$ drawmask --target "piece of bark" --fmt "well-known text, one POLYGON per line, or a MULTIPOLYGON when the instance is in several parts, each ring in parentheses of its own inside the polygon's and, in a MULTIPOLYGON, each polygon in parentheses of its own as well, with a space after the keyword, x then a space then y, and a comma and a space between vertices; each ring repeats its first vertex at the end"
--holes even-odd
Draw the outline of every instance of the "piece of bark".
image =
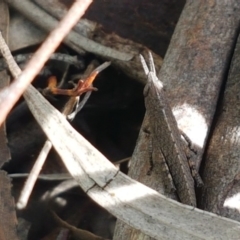
POLYGON ((240 221, 240 208, 239 201, 240 181, 239 183, 240 175, 240 164, 239 160, 240 154, 240 150, 239 146, 240 142, 239 128, 240 124, 240 101, 239 96, 240 84, 239 80, 240 72, 239 68, 240 60, 240 37, 238 37, 238 41, 235 50, 224 94, 223 101, 217 115, 216 125, 209 143, 203 174, 203 179, 205 183, 203 190, 202 202, 201 203, 203 208, 209 211, 240 221))
MULTIPOLYGON (((139 43, 146 46, 159 55, 164 56, 170 41, 172 34, 186 0, 180 0, 176 1, 172 0, 163 0, 159 1, 151 0, 141 0, 143 1, 133 0, 129 1, 125 0, 120 1, 116 0, 97 0, 99 1, 94 1, 86 12, 84 18, 98 23, 104 26, 104 30, 107 32, 113 32, 122 37, 139 43)), ((36 2, 44 9, 48 12, 52 11, 51 15, 59 19, 56 15, 62 14, 65 11, 72 5, 73 0, 64 1, 60 0, 33 0, 36 2)))
MULTIPOLYGON (((4 163, 8 161, 11 158, 9 149, 7 145, 6 130, 5 123, 0 126, 0 168, 2 167, 4 163)), ((2 0, 0 2, 0 17, 1 15, 0 22, 0 29, 2 33, 7 42, 8 36, 9 20, 9 16, 8 7, 6 3, 2 0)), ((9 77, 6 71, 1 71, 0 74, 0 89, 5 87, 9 85, 9 77)))
POLYGON ((206 140, 215 110, 221 86, 226 74, 237 35, 239 21, 240 5, 239 1, 232 0, 224 2, 220 1, 215 2, 211 1, 204 2, 200 1, 188 1, 180 18, 173 36, 164 60, 164 65, 159 74, 159 78, 163 82, 180 129, 188 135, 194 144, 199 147, 198 158, 198 166, 202 155, 206 140))
POLYGON ((172 0, 163 0, 159 1, 151 0, 141 0, 143 1, 133 0, 129 1, 125 0, 120 1, 116 0, 102 0, 98 1, 95 1, 90 7, 86 13, 86 18, 101 23, 108 32, 112 31, 124 38, 130 39, 148 47, 161 56, 165 55, 168 46, 176 24, 178 19, 185 4, 185 0, 180 0, 176 1, 172 0))
POLYGON ((11 195, 11 183, 9 178, 6 173, 7 172, 1 171, 0 172, 0 239, 3 240, 7 240, 11 239, 12 240, 16 240, 18 239, 17 234, 17 220, 15 212, 15 206, 13 197, 11 195))
MULTIPOLYGON (((239 22, 240 4, 238 1, 219 2, 187 1, 175 30, 159 74, 159 79, 163 82, 174 114, 178 123, 179 128, 188 135, 193 143, 197 146, 198 154, 197 164, 199 165, 201 160, 217 102, 221 86, 226 73, 235 39, 239 22)), ((140 237, 135 230, 128 228, 117 222, 115 230, 116 239, 132 239, 140 237)), ((143 180, 142 172, 146 172, 146 165, 141 165, 136 163, 132 163, 133 169, 130 169, 131 176, 138 176, 134 179, 146 184, 143 180)), ((144 158, 141 153, 137 153, 138 149, 136 147, 132 161, 142 162, 139 158, 144 158), (135 159, 135 154, 140 155, 135 159)), ((146 143, 140 151, 147 151, 148 145, 146 143)), ((141 134, 137 142, 144 141, 141 134)), ((143 126, 147 125, 145 117, 143 126)), ((155 184, 152 184, 153 189, 155 184)))

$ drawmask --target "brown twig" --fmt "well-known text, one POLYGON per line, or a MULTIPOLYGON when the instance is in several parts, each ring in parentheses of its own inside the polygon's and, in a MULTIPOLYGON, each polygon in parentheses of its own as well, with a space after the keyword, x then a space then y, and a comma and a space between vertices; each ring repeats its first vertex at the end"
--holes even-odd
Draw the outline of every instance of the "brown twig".
MULTIPOLYGON (((88 91, 84 96, 84 97, 80 102, 80 96, 78 102, 77 101, 75 109, 71 114, 70 113, 67 117, 68 120, 71 121, 73 120, 78 112, 81 111, 81 110, 88 100, 91 95, 92 91, 88 91)), ((86 79, 95 68, 97 63, 98 66, 98 62, 95 60, 93 60, 88 66, 84 74, 80 77, 77 78, 80 79, 78 78, 85 79, 86 79)))
MULTIPOLYGON (((92 0, 77 0, 72 6, 69 10, 67 14, 59 24, 58 27, 53 30, 44 42, 31 59, 22 73, 18 72, 20 75, 10 86, 3 89, 0 93, 0 107, 1 111, 0 120, 0 124, 2 124, 6 117, 9 112, 16 102, 27 88, 30 83, 37 74, 41 69, 45 63, 71 29, 85 12, 89 5, 91 4, 92 0)), ((3 49, 1 54, 5 55, 6 54, 3 49)))
POLYGON ((98 74, 103 70, 108 67, 111 63, 109 62, 105 62, 94 70, 91 73, 87 78, 83 80, 81 79, 79 80, 77 85, 72 89, 63 89, 57 88, 57 81, 55 76, 54 78, 54 76, 49 79, 49 84, 48 88, 51 93, 53 94, 60 95, 75 96, 79 96, 86 92, 91 91, 96 91, 97 89, 93 87, 92 88, 92 83, 95 79, 98 74))

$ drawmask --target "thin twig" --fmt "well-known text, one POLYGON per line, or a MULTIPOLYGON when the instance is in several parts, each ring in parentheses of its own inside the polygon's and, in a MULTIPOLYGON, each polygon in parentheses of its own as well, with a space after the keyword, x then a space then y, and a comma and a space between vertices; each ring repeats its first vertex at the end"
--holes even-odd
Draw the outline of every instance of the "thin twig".
MULTIPOLYGON (((39 174, 38 177, 39 180, 52 181, 60 181, 72 179, 72 176, 68 173, 54 173, 52 174, 39 174)), ((15 173, 13 174, 9 174, 9 177, 14 178, 25 178, 29 177, 29 173, 15 173)), ((126 157, 128 158, 121 159, 115 162, 112 163, 116 166, 120 164, 124 163, 131 160, 131 157, 126 157)))
MULTIPOLYGON (((61 181, 65 180, 72 179, 72 176, 68 173, 55 173, 51 174, 39 174, 38 177, 39 180, 52 181, 61 181)), ((13 174, 12 174, 7 175, 11 178, 27 178, 29 175, 29 173, 15 173, 13 174)))
POLYGON ((28 201, 31 193, 35 184, 35 183, 38 178, 40 172, 48 154, 52 147, 52 143, 48 140, 47 140, 44 145, 32 169, 22 190, 18 201, 16 205, 18 209, 22 209, 26 207, 28 201))
MULTIPOLYGON (((49 60, 53 60, 61 62, 65 62, 75 66, 76 67, 80 69, 84 69, 85 67, 83 60, 80 60, 76 57, 78 56, 72 56, 67 54, 61 53, 54 53, 50 56, 49 60)), ((30 60, 33 55, 32 53, 29 53, 25 54, 21 54, 14 56, 15 61, 19 64, 22 63, 24 63, 30 60)), ((0 59, 0 71, 8 68, 8 67, 4 59, 0 59)))
MULTIPOLYGON (((70 121, 74 121, 73 120, 77 114, 77 113, 81 111, 81 110, 84 106, 88 100, 91 95, 92 91, 87 91, 89 92, 86 92, 82 100, 83 101, 80 101, 80 97, 79 97, 77 102, 76 105, 75 109, 71 114, 67 115, 67 119, 70 121)), ((95 69, 97 63, 94 59, 88 66, 86 70, 85 71, 85 72, 81 78, 84 79, 88 77, 91 72, 95 69)))
MULTIPOLYGON (((82 100, 80 102, 80 96, 76 104, 75 110, 70 114, 67 117, 67 118, 69 121, 73 121, 73 120, 77 114, 77 113, 81 111, 81 110, 84 106, 88 100, 91 95, 92 91, 87 91, 89 92, 86 92, 82 100)), ((95 68, 98 63, 96 60, 93 60, 88 66, 84 74, 80 76, 78 75, 77 74, 77 78, 86 79, 89 75, 95 68)))
MULTIPOLYGON (((59 24, 58 27, 53 30, 37 51, 29 62, 24 70, 21 74, 10 86, 3 89, 0 93, 0 107, 1 111, 0 120, 0 124, 2 124, 6 117, 9 112, 16 102, 27 88, 33 79, 42 68, 50 56, 55 50, 59 45, 63 39, 68 33, 70 30, 84 13, 92 1, 93 0, 76 0, 73 4, 66 15, 59 24)), ((3 50, 2 52, 3 56, 5 54, 3 50)), ((20 74, 19 70, 17 75, 20 74)))

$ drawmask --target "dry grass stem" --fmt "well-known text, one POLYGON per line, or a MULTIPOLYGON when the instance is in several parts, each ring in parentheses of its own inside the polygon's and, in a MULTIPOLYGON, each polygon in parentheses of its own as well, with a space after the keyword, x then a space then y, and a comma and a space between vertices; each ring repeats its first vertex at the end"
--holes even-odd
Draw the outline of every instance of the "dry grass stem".
POLYGON ((28 177, 22 190, 18 201, 16 205, 18 209, 22 209, 26 207, 28 201, 31 193, 35 184, 35 183, 38 178, 40 172, 48 154, 52 147, 52 143, 48 140, 47 140, 44 145, 28 177))

